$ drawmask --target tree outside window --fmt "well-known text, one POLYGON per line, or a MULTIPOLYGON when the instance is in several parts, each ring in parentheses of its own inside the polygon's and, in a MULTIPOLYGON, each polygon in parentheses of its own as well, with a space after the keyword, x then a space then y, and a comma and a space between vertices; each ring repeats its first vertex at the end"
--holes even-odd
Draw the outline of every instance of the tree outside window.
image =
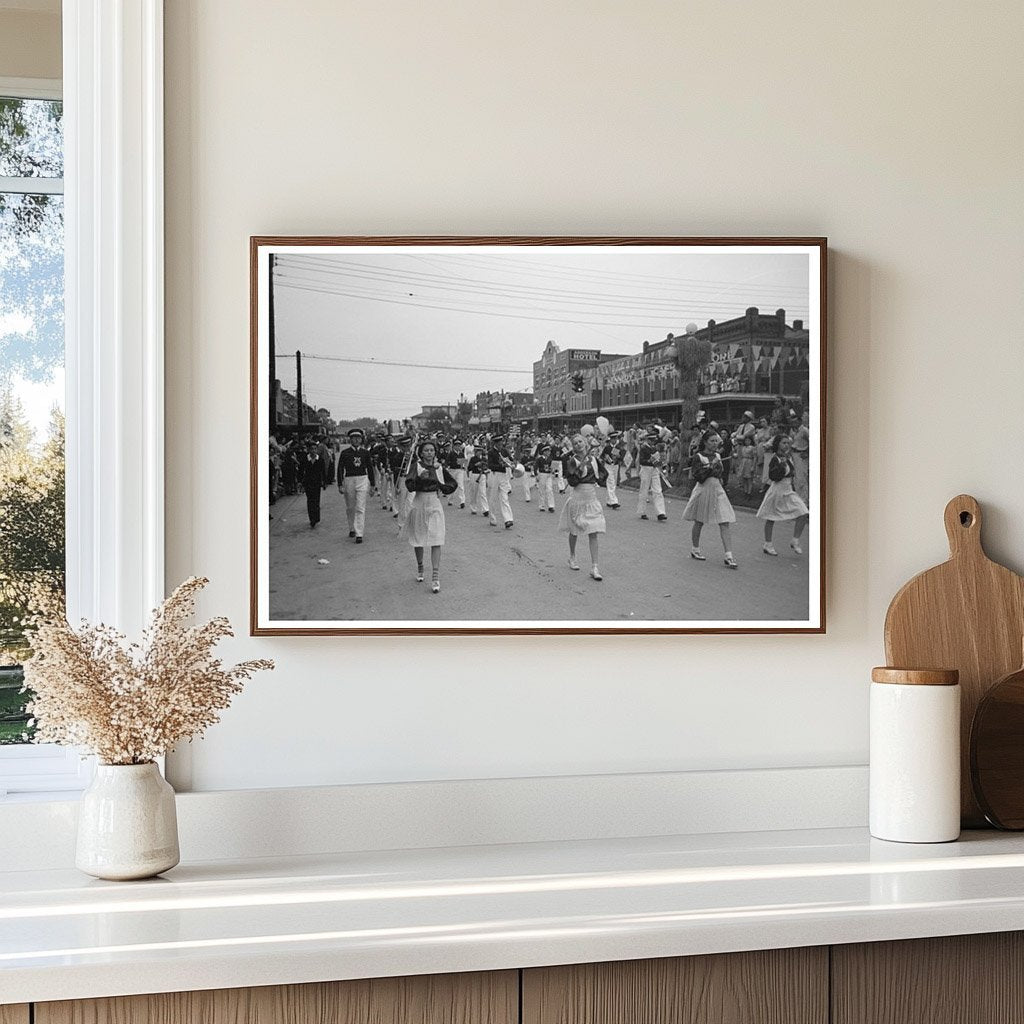
POLYGON ((31 652, 30 616, 36 611, 63 606, 65 575, 63 374, 64 351, 63 284, 64 234, 62 105, 59 101, 0 96, 0 745, 30 741, 32 729, 24 709, 20 664, 31 652))

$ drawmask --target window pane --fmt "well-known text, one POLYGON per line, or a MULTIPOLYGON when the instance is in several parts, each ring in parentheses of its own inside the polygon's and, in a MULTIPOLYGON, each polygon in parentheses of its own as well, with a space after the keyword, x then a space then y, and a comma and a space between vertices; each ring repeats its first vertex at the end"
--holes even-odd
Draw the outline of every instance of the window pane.
POLYGON ((62 103, 58 101, 0 97, 0 177, 32 177, 63 178, 63 150, 62 103))
POLYGON ((24 708, 27 696, 20 693, 21 674, 18 664, 31 652, 31 638, 24 620, 32 611, 54 601, 62 605, 64 592, 63 247, 63 197, 59 195, 0 194, 0 744, 24 742, 29 731, 24 708))

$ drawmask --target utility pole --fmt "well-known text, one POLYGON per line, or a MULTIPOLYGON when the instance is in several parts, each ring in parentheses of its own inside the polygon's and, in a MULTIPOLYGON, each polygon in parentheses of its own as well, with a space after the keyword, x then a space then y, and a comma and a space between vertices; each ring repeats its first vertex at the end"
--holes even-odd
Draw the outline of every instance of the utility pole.
POLYGON ((268 429, 270 436, 275 433, 277 425, 277 387, 276 364, 275 327, 274 287, 275 253, 269 255, 269 364, 268 388, 269 402, 268 429))
POLYGON ((302 370, 301 357, 301 351, 296 350, 296 382, 297 420, 298 427, 302 428, 304 419, 303 414, 302 370))

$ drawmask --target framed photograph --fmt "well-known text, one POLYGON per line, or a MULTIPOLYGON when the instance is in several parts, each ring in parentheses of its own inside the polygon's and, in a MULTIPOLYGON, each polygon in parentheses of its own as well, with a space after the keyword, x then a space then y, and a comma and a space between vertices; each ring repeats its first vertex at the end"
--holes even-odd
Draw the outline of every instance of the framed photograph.
POLYGON ((825 631, 826 240, 822 238, 418 237, 252 237, 251 242, 251 630, 253 634, 820 633, 825 631))

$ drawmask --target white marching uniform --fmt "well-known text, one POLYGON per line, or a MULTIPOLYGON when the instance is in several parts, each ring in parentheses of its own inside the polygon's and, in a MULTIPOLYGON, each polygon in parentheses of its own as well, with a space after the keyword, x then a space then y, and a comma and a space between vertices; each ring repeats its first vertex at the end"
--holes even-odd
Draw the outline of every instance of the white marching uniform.
POLYGON ((607 498, 608 504, 613 505, 619 504, 617 493, 617 481, 620 465, 606 463, 606 467, 608 474, 606 486, 607 498))
POLYGON ((469 495, 471 511, 482 514, 490 511, 487 492, 487 472, 474 472, 469 475, 469 495))
POLYGON ((452 497, 451 501, 462 506, 466 501, 466 489, 465 485, 466 477, 466 471, 462 468, 455 468, 450 471, 452 476, 457 484, 457 488, 452 497))
POLYGON ((371 486, 370 475, 373 471, 370 453, 360 445, 351 445, 339 453, 337 472, 338 485, 345 499, 349 531, 361 539, 364 531, 366 502, 371 486))
POLYGON ((524 473, 520 480, 521 485, 525 502, 530 504, 531 500, 531 491, 533 483, 533 477, 528 473, 524 473))
POLYGON ((564 476, 563 463, 560 458, 552 458, 552 474, 557 482, 557 486, 559 494, 564 494, 567 484, 564 476))
MULTIPOLYGON (((487 498, 489 508, 496 511, 500 507, 503 523, 509 523, 513 521, 513 515, 510 500, 511 488, 510 475, 508 471, 500 472, 492 470, 488 481, 487 498)), ((496 522, 492 517, 492 522, 496 522)))
POLYGON ((544 472, 538 472, 537 476, 539 496, 538 499, 541 508, 554 508, 554 490, 552 474, 549 470, 544 472))
POLYGON ((364 531, 366 503, 370 488, 369 480, 366 475, 352 477, 346 476, 343 481, 343 492, 345 500, 348 524, 350 532, 354 531, 357 537, 361 537, 364 531))
POLYGON ((391 508, 395 499, 394 490, 394 481, 387 466, 385 465, 377 470, 379 474, 378 488, 380 493, 382 504, 382 510, 387 510, 391 508))
POLYGON ((666 514, 660 471, 660 467, 654 466, 640 465, 640 484, 637 509, 638 514, 645 514, 645 507, 649 496, 653 497, 656 514, 660 516, 666 514))

